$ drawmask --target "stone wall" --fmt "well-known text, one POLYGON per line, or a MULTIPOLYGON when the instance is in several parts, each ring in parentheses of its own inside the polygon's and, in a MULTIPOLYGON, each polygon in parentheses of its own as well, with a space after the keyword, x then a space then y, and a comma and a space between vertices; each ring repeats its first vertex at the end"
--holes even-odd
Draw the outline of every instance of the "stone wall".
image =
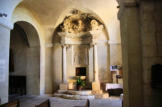
POLYGON ((161 102, 160 99, 162 99, 162 91, 161 91, 157 89, 152 89, 151 86, 151 69, 152 65, 157 64, 162 64, 162 47, 161 49, 162 43, 162 16, 161 12, 162 8, 162 2, 160 1, 152 1, 148 2, 141 2, 140 7, 141 26, 141 32, 142 48, 143 52, 142 50, 143 68, 143 80, 144 86, 143 90, 144 94, 144 103, 145 107, 159 107, 161 102))

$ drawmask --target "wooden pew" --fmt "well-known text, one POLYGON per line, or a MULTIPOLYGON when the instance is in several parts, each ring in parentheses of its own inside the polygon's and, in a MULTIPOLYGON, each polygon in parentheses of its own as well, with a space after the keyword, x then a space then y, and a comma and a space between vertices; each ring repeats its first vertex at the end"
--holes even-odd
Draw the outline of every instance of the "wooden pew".
POLYGON ((85 106, 73 106, 76 107, 90 107, 90 103, 88 99, 85 106))
POLYGON ((49 99, 45 101, 40 104, 35 106, 36 107, 50 107, 50 103, 49 99))
POLYGON ((0 105, 0 107, 20 107, 20 103, 19 100, 13 100, 15 101, 11 101, 7 103, 0 105))

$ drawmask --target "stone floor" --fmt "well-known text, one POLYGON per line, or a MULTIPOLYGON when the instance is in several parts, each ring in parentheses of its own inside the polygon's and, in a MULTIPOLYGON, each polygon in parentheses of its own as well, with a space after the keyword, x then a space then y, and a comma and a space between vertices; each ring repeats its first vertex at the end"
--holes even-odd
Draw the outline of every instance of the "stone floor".
MULTIPOLYGON (((72 100, 60 98, 55 97, 39 96, 22 96, 24 97, 19 97, 20 101, 20 107, 35 107, 35 105, 39 104, 44 101, 48 99, 50 99, 50 101, 51 107, 69 107, 80 106, 84 106, 86 104, 86 100, 72 100)), ((90 107, 122 107, 120 98, 118 97, 111 97, 108 99, 91 99, 90 102, 90 107)))

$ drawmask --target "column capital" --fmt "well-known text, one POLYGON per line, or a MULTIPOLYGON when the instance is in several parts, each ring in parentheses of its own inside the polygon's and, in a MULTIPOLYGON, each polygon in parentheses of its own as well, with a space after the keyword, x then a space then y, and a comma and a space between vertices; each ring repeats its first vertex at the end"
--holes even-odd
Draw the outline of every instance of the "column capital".
POLYGON ((67 83, 67 78, 66 73, 67 75, 66 70, 66 44, 63 44, 62 47, 62 83, 67 83))
POLYGON ((90 44, 90 48, 96 46, 98 44, 96 43, 91 42, 90 44))
POLYGON ((61 44, 62 47, 66 47, 68 45, 64 44, 61 44))
POLYGON ((67 47, 65 48, 69 48, 73 45, 69 44, 61 44, 62 48, 67 47))

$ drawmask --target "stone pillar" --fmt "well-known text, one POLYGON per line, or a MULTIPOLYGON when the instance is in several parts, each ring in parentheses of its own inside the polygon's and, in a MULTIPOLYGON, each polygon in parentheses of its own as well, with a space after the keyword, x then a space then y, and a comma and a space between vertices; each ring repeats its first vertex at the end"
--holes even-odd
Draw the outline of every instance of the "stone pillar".
POLYGON ((2 104, 8 102, 8 98, 9 84, 8 86, 9 82, 9 68, 8 70, 9 66, 9 54, 10 38, 10 28, 4 25, 0 24, 0 96, 1 102, 2 104))
POLYGON ((98 59, 97 54, 97 46, 95 43, 93 46, 93 67, 94 75, 94 79, 92 85, 92 89, 94 93, 100 93, 100 85, 98 71, 98 62, 97 57, 98 59))
POLYGON ((66 73, 67 75, 66 66, 66 45, 62 45, 62 83, 60 85, 60 90, 67 90, 68 88, 67 80, 67 76, 66 73))
POLYGON ((94 76, 94 80, 95 82, 99 82, 98 71, 98 65, 97 52, 97 48, 96 43, 93 47, 93 64, 94 76))
POLYGON ((66 69, 66 45, 63 45, 62 48, 62 83, 67 83, 66 69))
POLYGON ((139 9, 138 5, 134 2, 124 3, 124 2, 120 4, 120 10, 118 14, 119 20, 120 20, 121 36, 122 49, 123 67, 123 75, 124 93, 124 103, 123 101, 124 107, 144 107, 143 104, 143 84, 142 86, 143 81, 142 74, 143 76, 142 63, 142 51, 141 40, 140 27, 141 29, 140 22, 140 18, 139 9))

